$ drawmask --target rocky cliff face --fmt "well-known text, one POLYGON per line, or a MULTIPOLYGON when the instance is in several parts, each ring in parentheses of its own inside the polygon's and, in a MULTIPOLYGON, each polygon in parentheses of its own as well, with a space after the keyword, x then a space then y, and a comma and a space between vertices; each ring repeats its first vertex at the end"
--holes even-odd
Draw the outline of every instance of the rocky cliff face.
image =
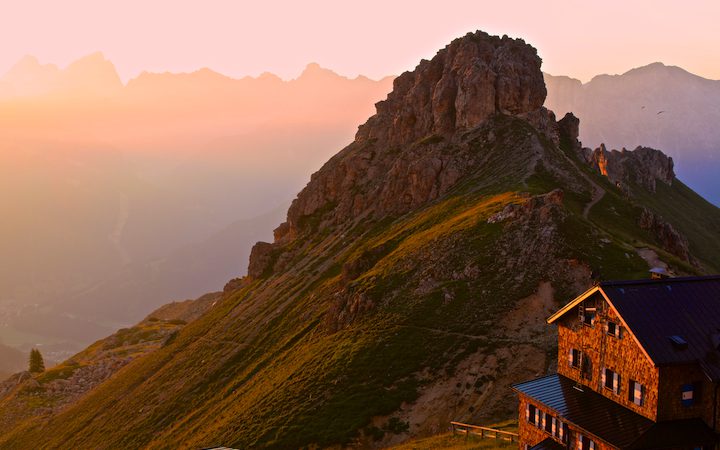
MULTIPOLYGON (((541 127, 552 140, 557 140, 556 126, 553 114, 542 107, 546 92, 540 67, 541 61, 534 49, 522 40, 493 36, 479 31, 455 40, 429 61, 423 60, 414 71, 405 73, 394 80, 393 90, 384 101, 377 103, 377 113, 358 129, 355 141, 333 158, 318 171, 289 208, 287 222, 275 230, 275 243, 286 243, 308 229, 308 223, 341 224, 363 217, 378 217, 404 213, 442 196, 477 163, 477 159, 449 147, 456 144, 462 133, 482 125, 492 116, 499 114, 522 117, 541 127)), ((265 270, 271 249, 263 242, 253 250, 250 261, 253 275, 265 270)))
POLYGON ((625 149, 608 151, 603 144, 593 151, 585 148, 583 154, 587 161, 601 173, 620 186, 628 189, 631 184, 636 184, 650 192, 656 192, 656 183, 659 181, 671 185, 675 177, 673 160, 661 151, 645 147, 638 147, 631 152, 625 149))

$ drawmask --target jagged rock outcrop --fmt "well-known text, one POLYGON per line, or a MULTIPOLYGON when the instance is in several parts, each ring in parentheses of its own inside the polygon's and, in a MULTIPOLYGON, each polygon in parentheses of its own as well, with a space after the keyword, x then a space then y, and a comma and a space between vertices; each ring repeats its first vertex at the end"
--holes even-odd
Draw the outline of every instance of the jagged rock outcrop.
POLYGON ((581 151, 582 146, 579 140, 580 120, 573 113, 569 112, 558 122, 558 127, 560 139, 570 145, 572 149, 577 152, 581 151))
MULTIPOLYGON (((479 31, 455 40, 429 61, 423 60, 414 71, 405 73, 395 79, 393 90, 384 101, 377 103, 377 113, 358 129, 355 141, 334 157, 312 176, 311 181, 293 202, 288 212, 287 221, 275 230, 275 242, 282 244, 294 239, 303 232, 312 231, 319 223, 337 224, 368 216, 375 217, 404 213, 439 197, 451 189, 474 163, 449 146, 460 135, 481 125, 497 113, 521 117, 557 142, 557 124, 553 113, 542 107, 546 94, 539 58, 535 49, 520 39, 492 36, 479 31)), ((253 277, 259 276, 267 266, 270 247, 259 243, 251 255, 249 275, 253 277)))
POLYGON ((413 72, 406 72, 395 80, 393 88, 387 99, 377 104, 377 114, 368 120, 358 131, 357 141, 361 142, 376 139, 390 145, 405 144, 434 134, 449 135, 460 129, 469 129, 477 126, 497 112, 514 115, 520 115, 540 109, 547 95, 540 68, 541 61, 533 48, 520 39, 502 38, 477 32, 455 40, 430 61, 423 60, 413 72))
POLYGON ((525 217, 537 213, 541 219, 545 218, 553 207, 557 206, 562 204, 564 194, 561 189, 556 189, 548 193, 530 197, 526 201, 521 204, 510 203, 500 212, 495 214, 488 218, 487 223, 494 223, 503 222, 510 219, 515 220, 521 217, 525 217))
POLYGON ((377 104, 377 113, 359 128, 355 141, 317 172, 289 209, 287 234, 302 227, 303 219, 325 209, 333 210, 336 223, 365 214, 403 213, 443 194, 461 177, 463 166, 442 153, 442 143, 451 139, 456 133, 478 127, 492 115, 499 113, 519 116, 541 111, 546 93, 540 70, 541 61, 533 48, 520 39, 494 37, 477 31, 455 40, 429 61, 423 60, 414 71, 404 73, 395 80, 393 90, 386 100, 377 104), (413 143, 425 148, 398 148, 413 143))
POLYGON ((258 242, 253 247, 249 258, 248 275, 253 278, 258 278, 262 276, 264 272, 269 270, 272 259, 272 252, 273 248, 272 244, 264 242, 258 242))
POLYGON ((663 249, 677 256, 683 260, 692 263, 694 259, 690 256, 688 240, 670 224, 657 215, 643 207, 639 221, 639 226, 643 229, 650 231, 660 243, 663 249))
POLYGON ((607 151, 604 144, 593 151, 583 148, 584 156, 589 163, 600 172, 624 190, 629 189, 630 184, 636 184, 650 192, 656 192, 656 184, 658 180, 666 184, 671 185, 675 177, 673 160, 661 151, 646 147, 638 147, 632 151, 624 149, 620 151, 616 150, 607 151))

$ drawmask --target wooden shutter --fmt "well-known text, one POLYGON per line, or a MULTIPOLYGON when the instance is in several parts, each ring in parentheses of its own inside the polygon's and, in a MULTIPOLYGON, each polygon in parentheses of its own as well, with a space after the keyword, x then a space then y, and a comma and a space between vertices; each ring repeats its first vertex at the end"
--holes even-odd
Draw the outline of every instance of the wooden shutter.
POLYGON ((617 372, 613 372, 613 391, 617 394, 621 393, 620 392, 620 385, 621 387, 620 380, 620 376, 617 372))
POLYGON ((526 406, 526 421, 530 422, 530 405, 529 402, 526 406))
POLYGON ((590 440, 589 443, 589 449, 591 450, 595 450, 595 442, 592 440, 590 440))
POLYGON ((642 405, 643 390, 643 386, 639 383, 635 381, 634 389, 633 400, 636 405, 642 405))
POLYGON ((572 367, 573 367, 573 363, 574 359, 573 357, 574 349, 571 348, 569 351, 569 366, 572 367))
POLYGON ((606 385, 606 373, 607 369, 605 368, 603 368, 601 372, 601 381, 602 387, 605 387, 606 385))
POLYGON ((564 425, 561 421, 557 420, 556 423, 557 427, 557 431, 556 436, 559 437, 559 438, 562 442, 564 438, 563 424, 564 425))

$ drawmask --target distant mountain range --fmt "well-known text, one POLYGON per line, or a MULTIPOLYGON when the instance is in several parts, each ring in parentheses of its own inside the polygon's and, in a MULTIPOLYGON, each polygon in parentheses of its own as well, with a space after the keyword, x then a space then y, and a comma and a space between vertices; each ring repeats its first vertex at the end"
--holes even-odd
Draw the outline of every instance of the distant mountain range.
POLYGON ((621 75, 598 75, 585 84, 568 77, 545 74, 548 95, 545 105, 560 117, 570 110, 581 119, 580 137, 584 145, 595 148, 604 142, 608 148, 634 148, 640 145, 660 149, 675 159, 677 175, 691 187, 716 204, 720 204, 720 136, 720 81, 705 79, 677 67, 656 63, 633 69, 621 75))
MULTIPOLYGON (((39 304, 38 308, 20 308, 14 325, 56 324, 49 327, 38 326, 29 335, 11 327, 0 329, 4 341, 27 344, 43 338, 36 331, 71 329, 70 336, 50 336, 45 343, 70 340, 86 342, 107 333, 112 328, 137 321, 149 311, 170 300, 192 297, 216 287, 232 274, 244 275, 244 261, 251 245, 277 221, 270 210, 286 203, 304 186, 313 171, 336 150, 351 141, 358 125, 391 88, 393 76, 376 81, 361 76, 351 80, 311 63, 297 79, 285 81, 272 74, 234 79, 205 68, 192 73, 144 73, 123 85, 110 61, 97 52, 62 68, 25 56, 0 81, 0 188, 12 194, 11 201, 0 204, 0 213, 7 219, 0 224, 0 303, 39 304)), ((549 95, 544 103, 560 117, 571 109, 581 118, 580 138, 586 146, 633 147, 641 144, 659 148, 674 156, 678 177, 716 203, 720 203, 719 156, 720 82, 703 79, 677 68, 654 64, 615 76, 602 75, 585 84, 566 77, 544 76, 549 95)))
POLYGON ((0 327, 0 340, 22 348, 35 343, 54 344, 70 341, 84 345, 117 327, 133 323, 161 304, 212 289, 244 271, 244 262, 254 241, 272 236, 271 226, 282 218, 282 211, 312 173, 335 149, 351 141, 357 125, 390 90, 392 77, 377 81, 362 77, 350 79, 311 63, 298 78, 286 82, 271 74, 234 80, 207 69, 185 74, 143 74, 123 85, 112 64, 99 53, 81 59, 66 68, 41 64, 33 57, 25 57, 0 79, 0 189, 9 196, 0 203, 0 252, 0 311, 10 311, 7 325, 0 327))

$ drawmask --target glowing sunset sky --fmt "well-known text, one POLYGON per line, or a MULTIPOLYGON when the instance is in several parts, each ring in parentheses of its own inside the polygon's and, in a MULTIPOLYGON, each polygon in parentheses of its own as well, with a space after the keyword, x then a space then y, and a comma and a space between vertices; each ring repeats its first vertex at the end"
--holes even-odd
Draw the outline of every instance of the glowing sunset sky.
POLYGON ((0 75, 26 54, 37 56, 42 63, 53 63, 63 67, 81 56, 101 50, 115 65, 124 81, 145 70, 181 72, 206 67, 236 77, 271 71, 286 79, 296 77, 307 63, 315 62, 348 76, 363 74, 375 78, 412 69, 420 58, 428 58, 453 38, 475 29, 523 38, 539 49, 547 73, 572 75, 585 81, 597 73, 618 73, 656 61, 679 66, 707 78, 720 79, 720 1, 536 1, 466 0, 416 1, 335 1, 147 0, 100 1, 96 0, 3 0, 0 18, 0 75))

